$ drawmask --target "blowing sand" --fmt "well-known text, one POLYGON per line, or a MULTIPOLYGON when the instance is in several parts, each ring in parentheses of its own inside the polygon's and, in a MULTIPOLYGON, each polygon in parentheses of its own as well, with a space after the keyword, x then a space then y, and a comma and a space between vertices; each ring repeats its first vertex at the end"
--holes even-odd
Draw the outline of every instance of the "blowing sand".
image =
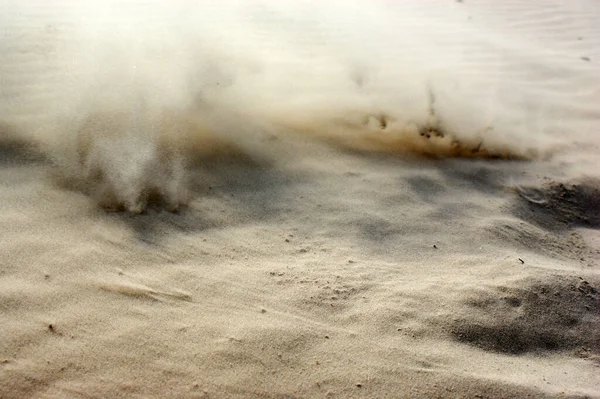
POLYGON ((600 66, 600 9, 595 0, 526 2, 509 0, 329 2, 232 1, 217 3, 2 1, 0 11, 0 398, 158 397, 187 398, 322 397, 417 398, 600 398, 600 66))

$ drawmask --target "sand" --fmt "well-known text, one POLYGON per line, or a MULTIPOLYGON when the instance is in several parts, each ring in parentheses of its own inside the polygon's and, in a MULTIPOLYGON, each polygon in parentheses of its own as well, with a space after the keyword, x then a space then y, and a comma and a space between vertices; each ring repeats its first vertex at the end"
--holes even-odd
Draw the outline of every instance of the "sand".
POLYGON ((600 106, 600 10, 595 1, 463 1, 347 2, 227 2, 219 5, 68 2, 3 2, 1 6, 0 123, 0 398, 149 398, 326 398, 600 398, 600 106))

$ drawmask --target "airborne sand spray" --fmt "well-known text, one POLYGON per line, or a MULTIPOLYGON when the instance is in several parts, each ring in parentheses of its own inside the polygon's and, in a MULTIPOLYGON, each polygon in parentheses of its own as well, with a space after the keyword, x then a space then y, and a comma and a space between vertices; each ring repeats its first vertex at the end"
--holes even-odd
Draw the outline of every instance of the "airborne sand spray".
MULTIPOLYGON (((185 200, 185 176, 188 163, 225 145, 234 145, 242 151, 261 153, 261 139, 290 132, 318 138, 350 148, 398 153, 411 152, 433 156, 468 156, 529 158, 550 154, 563 138, 558 134, 569 122, 568 117, 552 117, 568 95, 549 104, 541 103, 535 91, 536 77, 531 77, 527 87, 511 80, 516 55, 501 45, 481 52, 479 40, 447 38, 446 29, 458 29, 464 37, 470 38, 466 10, 458 4, 449 5, 442 15, 412 17, 422 9, 376 2, 293 2, 251 1, 207 2, 143 3, 86 1, 62 4, 69 12, 34 26, 27 25, 28 16, 58 5, 46 3, 8 4, 1 20, 6 32, 2 45, 2 126, 9 126, 14 137, 34 144, 58 166, 63 181, 80 187, 96 196, 103 205, 141 211, 151 197, 160 197, 172 210, 185 200), (484 61, 472 59, 472 48, 485 55, 484 61), (16 69, 22 64, 29 68, 24 74, 16 69)), ((579 131, 586 135, 590 127, 584 124, 579 131)), ((583 79, 593 76, 584 70, 583 79)))

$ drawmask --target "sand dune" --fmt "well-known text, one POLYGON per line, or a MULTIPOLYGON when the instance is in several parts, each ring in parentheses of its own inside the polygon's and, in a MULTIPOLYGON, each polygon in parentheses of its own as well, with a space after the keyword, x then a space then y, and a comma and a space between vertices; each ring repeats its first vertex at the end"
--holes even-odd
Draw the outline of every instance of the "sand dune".
POLYGON ((0 4, 0 232, 0 398, 143 397, 600 398, 600 219, 599 127, 600 118, 600 10, 593 1, 454 1, 296 2, 236 1, 210 4, 145 2, 21 2, 6 0, 0 4))

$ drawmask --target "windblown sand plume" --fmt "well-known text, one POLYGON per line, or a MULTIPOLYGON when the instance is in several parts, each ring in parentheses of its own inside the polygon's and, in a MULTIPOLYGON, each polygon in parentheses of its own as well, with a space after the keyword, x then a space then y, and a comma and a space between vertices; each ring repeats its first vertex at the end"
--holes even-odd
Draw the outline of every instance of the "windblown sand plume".
MULTIPOLYGON (((385 4, 295 2, 285 5, 256 2, 225 2, 220 5, 183 3, 168 6, 156 1, 142 5, 87 1, 46 4, 32 2, 5 4, 4 21, 2 123, 13 130, 13 135, 37 146, 69 178, 82 178, 104 200, 139 212, 153 192, 159 194, 172 209, 184 200, 186 163, 223 145, 238 144, 247 152, 269 152, 259 144, 263 136, 279 137, 284 132, 308 136, 353 149, 402 154, 413 153, 431 156, 488 157, 532 159, 548 157, 566 146, 589 141, 598 121, 598 111, 588 108, 599 96, 595 68, 577 57, 577 36, 555 44, 556 51, 530 42, 516 48, 508 35, 500 42, 497 31, 480 29, 487 17, 492 26, 502 20, 483 13, 482 22, 473 21, 471 14, 486 11, 484 6, 445 5, 445 13, 429 13, 417 2, 385 4), (565 114, 576 103, 586 104, 581 109, 565 114), (562 89, 570 85, 587 89, 575 91, 562 89), (569 68, 573 74, 556 75, 569 68)), ((551 37, 552 33, 541 21, 531 28, 551 37)))

